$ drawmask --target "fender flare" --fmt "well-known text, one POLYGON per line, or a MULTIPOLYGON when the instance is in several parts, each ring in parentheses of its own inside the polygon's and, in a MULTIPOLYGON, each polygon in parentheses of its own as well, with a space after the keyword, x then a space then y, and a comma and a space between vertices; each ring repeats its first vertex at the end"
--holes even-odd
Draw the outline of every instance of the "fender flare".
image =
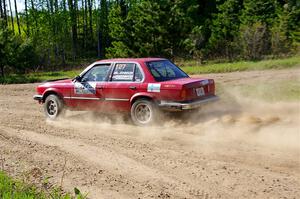
POLYGON ((145 92, 140 92, 142 93, 137 93, 133 95, 130 99, 130 103, 133 104, 136 99, 139 98, 146 97, 144 98, 149 98, 153 100, 155 100, 155 96, 151 93, 145 92))
POLYGON ((45 90, 42 95, 42 101, 44 102, 47 96, 51 95, 49 94, 54 94, 56 95, 64 101, 63 99, 64 99, 63 95, 60 91, 59 89, 55 88, 49 88, 45 90))

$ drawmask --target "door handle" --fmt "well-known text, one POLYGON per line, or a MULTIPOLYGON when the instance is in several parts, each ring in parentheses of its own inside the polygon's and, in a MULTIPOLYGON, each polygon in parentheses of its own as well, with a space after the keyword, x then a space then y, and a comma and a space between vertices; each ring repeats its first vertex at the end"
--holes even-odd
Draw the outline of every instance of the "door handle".
POLYGON ((137 86, 129 86, 129 89, 134 90, 138 89, 135 87, 137 86))
POLYGON ((99 86, 99 87, 96 88, 100 90, 104 88, 103 86, 99 86))

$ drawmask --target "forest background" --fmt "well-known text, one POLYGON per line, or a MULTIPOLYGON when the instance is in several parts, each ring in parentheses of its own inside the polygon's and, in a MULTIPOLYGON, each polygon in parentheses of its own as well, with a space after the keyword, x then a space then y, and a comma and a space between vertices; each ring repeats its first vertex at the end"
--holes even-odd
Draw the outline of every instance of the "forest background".
POLYGON ((204 64, 209 61, 220 62, 231 62, 245 60, 255 60, 280 58, 292 56, 299 53, 300 45, 300 2, 296 0, 20 0, 25 5, 23 10, 18 9, 16 0, 0 0, 0 76, 4 77, 11 74, 24 74, 42 71, 53 71, 73 69, 97 59, 120 57, 147 57, 152 56, 169 58, 174 61, 183 60, 194 60, 200 65, 204 64))

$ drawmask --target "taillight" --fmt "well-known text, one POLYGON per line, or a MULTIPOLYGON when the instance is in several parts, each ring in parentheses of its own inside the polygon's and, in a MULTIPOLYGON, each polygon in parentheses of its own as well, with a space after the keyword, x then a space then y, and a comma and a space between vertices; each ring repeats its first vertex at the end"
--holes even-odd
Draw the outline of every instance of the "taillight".
POLYGON ((181 97, 183 100, 186 99, 187 94, 186 89, 182 89, 181 92, 181 97))
POLYGON ((209 82, 210 82, 209 87, 209 92, 212 92, 210 93, 215 94, 215 83, 213 79, 210 79, 209 82))

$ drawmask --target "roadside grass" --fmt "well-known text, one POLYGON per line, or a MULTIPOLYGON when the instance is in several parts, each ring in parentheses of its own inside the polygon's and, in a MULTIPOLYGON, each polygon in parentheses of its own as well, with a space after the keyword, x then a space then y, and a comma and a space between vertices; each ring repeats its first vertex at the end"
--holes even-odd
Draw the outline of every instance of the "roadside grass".
POLYGON ((177 64, 187 73, 192 75, 196 74, 213 73, 223 73, 230 72, 243 71, 258 70, 279 69, 291 68, 296 67, 300 67, 300 56, 295 56, 293 57, 281 59, 276 59, 257 61, 243 61, 228 63, 222 63, 210 64, 200 65, 195 61, 185 61, 177 64))
POLYGON ((48 198, 57 199, 72 199, 74 198, 79 199, 83 199, 87 196, 83 196, 78 189, 74 189, 75 193, 75 197, 71 196, 71 194, 67 193, 68 194, 64 194, 57 188, 45 189, 37 188, 36 186, 29 184, 13 179, 4 173, 5 172, 0 171, 0 198, 3 199, 13 199, 11 198, 18 199, 50 199, 48 198))
MULTIPOLYGON (((185 72, 191 75, 199 74, 212 73, 222 73, 240 71, 260 70, 277 69, 282 69, 300 67, 300 57, 298 54, 297 56, 281 59, 276 59, 257 61, 244 61, 228 63, 210 63, 202 65, 199 65, 195 60, 179 62, 176 62, 185 72)), ((58 79, 63 78, 72 78, 79 74, 84 68, 80 70, 76 69, 76 70, 61 71, 43 72, 38 72, 26 74, 14 74, 4 77, 6 78, 0 77, 0 84, 10 84, 27 83, 42 82, 48 80, 58 79)))
POLYGON ((40 72, 25 74, 27 75, 21 74, 14 74, 7 76, 5 76, 5 78, 0 77, 0 84, 12 84, 29 83, 42 82, 48 80, 58 79, 65 78, 72 78, 79 74, 82 71, 75 70, 71 70, 69 71, 64 71, 44 72, 40 72))
POLYGON ((69 78, 73 78, 78 75, 80 74, 81 70, 70 70, 68 71, 61 71, 47 72, 43 72, 33 73, 29 74, 29 77, 34 78, 35 78, 39 79, 38 83, 43 81, 56 79, 69 78))

